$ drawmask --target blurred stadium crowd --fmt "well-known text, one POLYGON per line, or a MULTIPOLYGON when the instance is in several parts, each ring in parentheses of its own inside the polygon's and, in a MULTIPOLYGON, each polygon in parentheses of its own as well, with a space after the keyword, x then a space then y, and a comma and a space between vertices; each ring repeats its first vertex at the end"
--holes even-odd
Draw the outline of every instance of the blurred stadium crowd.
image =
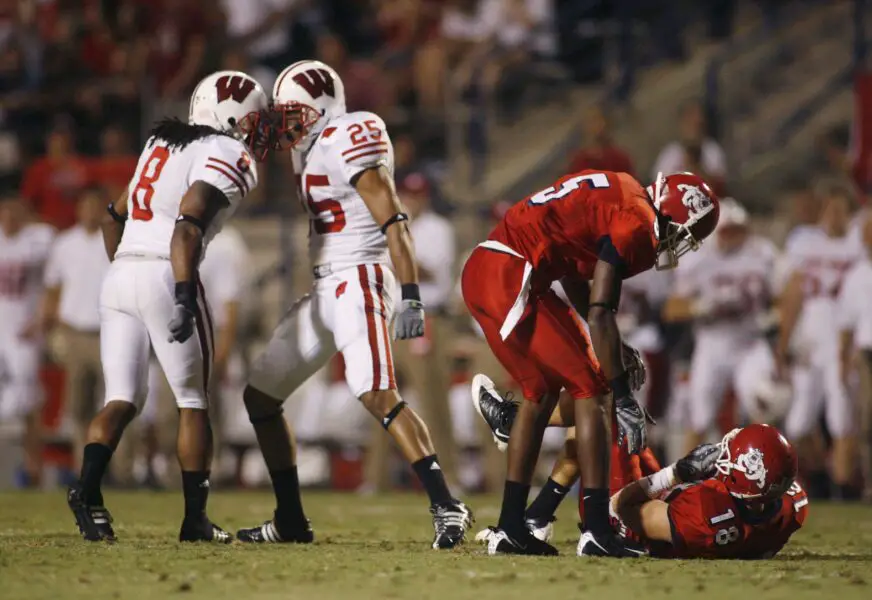
MULTIPOLYGON (((504 123, 537 99, 525 97, 530 80, 546 90, 603 81, 607 50, 600 38, 578 35, 578 24, 644 22, 655 32, 667 23, 672 35, 653 37, 646 60, 681 62, 687 55, 681 28, 700 25, 711 44, 731 38, 735 1, 688 2, 661 0, 644 3, 525 0, 0 0, 0 243, 0 426, 0 487, 14 471, 18 486, 55 485, 77 468, 72 462, 88 421, 101 403, 97 302, 101 275, 107 264, 97 228, 103 207, 128 185, 146 131, 156 116, 184 113, 192 86, 204 73, 222 68, 248 71, 269 91, 278 71, 300 58, 316 57, 335 67, 344 80, 350 110, 373 110, 387 121, 395 148, 397 187, 412 216, 430 328, 427 338, 396 346, 397 366, 407 399, 422 407, 449 478, 469 489, 484 489, 502 480, 502 462, 474 415, 468 396, 469 377, 482 370, 500 380, 500 368, 464 314, 455 283, 458 265, 476 239, 457 230, 451 198, 441 192, 446 154, 447 96, 454 94, 467 106, 494 102, 504 123), (41 229, 25 252, 11 243, 15 233, 26 227, 41 229), (31 364, 35 379, 19 381, 31 364), (688 9, 697 20, 674 18, 688 9)), ((706 256, 670 275, 653 274, 627 282, 621 316, 626 335, 643 351, 649 364, 648 407, 660 421, 654 436, 659 452, 673 458, 699 438, 725 430, 742 419, 785 419, 790 410, 777 334, 751 361, 738 361, 774 330, 770 308, 790 280, 791 241, 821 221, 829 238, 851 237, 856 251, 846 269, 869 260, 862 249, 865 187, 838 131, 821 146, 821 182, 803 180, 793 188, 774 190, 788 208, 776 222, 756 218, 753 206, 730 205, 711 254, 745 247, 745 264, 765 264, 757 288, 705 281, 706 256), (747 336, 719 345, 710 341, 712 331, 730 334, 740 323, 747 336), (772 242, 755 237, 763 222, 772 242)), ((251 273, 246 224, 279 213, 288 225, 301 218, 281 156, 263 166, 261 189, 242 211, 244 218, 216 239, 201 270, 219 329, 215 373, 221 384, 218 418, 221 481, 252 486, 265 481, 259 455, 246 452, 255 442, 239 398, 249 349, 263 341, 257 295, 262 288, 251 273)), ((387 436, 378 435, 335 371, 313 379, 293 402, 292 417, 301 442, 300 479, 341 489, 380 490, 405 485, 411 480, 393 459, 387 436)), ((611 135, 610 114, 601 108, 587 108, 577 150, 564 158, 567 170, 598 169, 633 172, 645 184, 655 172, 694 171, 704 176, 722 196, 732 193, 728 156, 708 125, 706 106, 690 101, 676 108, 674 138, 641 169, 611 135)), ((804 465, 812 493, 851 498, 870 485, 869 430, 835 428, 828 411, 812 407, 811 424, 793 429, 807 440, 804 465)), ((174 406, 156 369, 139 440, 129 440, 113 461, 113 479, 117 485, 173 485, 174 406)), ((866 363, 860 362, 854 391, 854 354, 846 350, 832 359, 851 401, 840 418, 862 425, 872 409, 872 384, 866 363)), ((476 212, 480 232, 506 208, 499 203, 476 212)), ((625 62, 629 38, 618 34, 618 59, 625 62)), ((856 342, 871 352, 872 341, 857 329, 856 342)), ((839 336, 834 311, 826 326, 839 336)), ((760 1, 765 15, 780 3, 760 1)), ((554 451, 562 440, 555 433, 549 447, 554 451)), ((844 330, 864 320, 861 313, 844 330)))

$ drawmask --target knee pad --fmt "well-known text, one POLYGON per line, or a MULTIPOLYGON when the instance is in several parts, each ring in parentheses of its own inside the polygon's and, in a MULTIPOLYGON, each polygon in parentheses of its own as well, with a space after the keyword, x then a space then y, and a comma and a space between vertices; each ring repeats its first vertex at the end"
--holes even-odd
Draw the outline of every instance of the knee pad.
POLYGON ((282 418, 283 410, 283 403, 268 396, 256 390, 251 392, 247 388, 243 395, 243 400, 249 417, 249 421, 254 425, 271 421, 282 418))
POLYGON ((401 400, 386 415, 381 419, 381 423, 384 429, 387 431, 393 421, 398 415, 407 405, 406 401, 401 400))

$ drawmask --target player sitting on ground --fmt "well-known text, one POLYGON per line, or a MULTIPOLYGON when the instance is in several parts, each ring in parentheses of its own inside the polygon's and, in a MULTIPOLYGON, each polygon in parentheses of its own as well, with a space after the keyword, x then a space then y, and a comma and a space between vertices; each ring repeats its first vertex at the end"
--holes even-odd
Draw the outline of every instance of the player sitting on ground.
POLYGON ((608 515, 610 446, 607 419, 616 413, 619 436, 633 455, 646 447, 646 415, 634 398, 622 352, 622 341, 615 314, 620 301, 623 280, 655 267, 662 269, 676 266, 680 257, 698 248, 718 223, 718 199, 704 180, 688 172, 661 176, 647 190, 626 173, 586 171, 565 176, 551 186, 514 205, 488 237, 471 254, 462 271, 462 294, 468 309, 482 329, 492 351, 522 389, 524 397, 509 444, 507 474, 498 528, 488 553, 556 555, 557 549, 533 537, 525 527, 524 511, 545 428, 562 388, 572 396, 578 429, 577 454, 585 475, 584 504, 585 521, 580 543, 582 555, 624 557, 639 556, 637 551, 615 536, 608 515), (559 280, 576 314, 550 287, 559 280), (577 315, 587 316, 589 335, 577 315))
POLYGON ((111 517, 104 504, 100 483, 120 438, 145 401, 150 354, 154 353, 174 394, 179 411, 178 456, 182 474, 185 509, 179 540, 231 542, 231 535, 210 522, 206 514, 213 435, 209 417, 209 383, 214 351, 212 321, 197 270, 207 245, 258 181, 248 150, 261 159, 271 144, 262 138, 261 119, 269 101, 257 81, 242 72, 222 71, 208 76, 198 84, 192 96, 188 123, 168 118, 158 123, 146 144, 129 187, 110 207, 102 229, 107 253, 112 262, 101 291, 101 360, 104 371, 106 404, 89 426, 80 479, 68 491, 68 503, 83 537, 90 541, 115 541, 111 517))
POLYGON ((311 218, 309 243, 314 279, 312 292, 299 300, 282 319, 263 353, 254 361, 243 399, 271 477, 277 502, 273 520, 237 532, 241 541, 258 543, 311 542, 314 536, 302 508, 292 434, 282 415, 282 402, 338 352, 343 354, 347 385, 399 446, 429 496, 434 529, 433 548, 452 548, 462 542, 472 517, 468 508, 450 494, 426 424, 398 395, 388 326, 392 319, 399 279, 402 295, 401 310, 394 322, 394 338, 404 340, 424 335, 424 308, 419 295, 417 266, 406 216, 396 194, 393 179, 393 148, 383 120, 372 112, 346 112, 343 82, 332 68, 318 61, 301 61, 286 68, 276 80, 273 97, 282 149, 290 148, 299 194, 311 218))
MULTIPOLYGON (((795 479, 797 471, 796 455, 790 443, 772 426, 753 425, 731 431, 718 445, 703 444, 671 466, 627 484, 611 498, 611 512, 624 526, 625 534, 635 538, 635 531, 649 549, 652 556, 678 558, 766 558, 776 555, 807 517, 808 498, 795 479)), ((547 541, 552 538, 554 515, 558 506, 578 477, 578 464, 574 457, 564 455, 557 463, 548 482, 527 510, 527 527, 536 538, 547 541)), ((511 429, 517 406, 485 388, 477 375, 480 412, 492 431, 511 429)), ((656 463, 656 458, 643 456, 642 468, 649 471, 656 463)), ((551 418, 554 425, 565 426, 558 406, 551 418)), ((486 529, 477 536, 477 540, 490 542, 494 532, 486 529)))

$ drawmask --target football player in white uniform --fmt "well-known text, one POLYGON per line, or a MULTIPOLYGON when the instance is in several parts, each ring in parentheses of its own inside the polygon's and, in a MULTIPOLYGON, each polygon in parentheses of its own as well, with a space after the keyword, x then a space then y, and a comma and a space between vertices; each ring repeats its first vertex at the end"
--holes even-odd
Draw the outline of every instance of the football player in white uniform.
POLYGON ((102 233, 111 264, 101 291, 101 356, 105 381, 106 403, 89 427, 80 480, 69 489, 68 502, 84 539, 94 541, 116 539, 101 491, 101 479, 124 430, 137 413, 146 397, 149 355, 153 351, 166 376, 179 407, 178 456, 182 473, 185 507, 179 541, 231 542, 231 535, 211 523, 206 514, 212 447, 208 389, 214 349, 211 318, 197 270, 207 245, 244 198, 258 184, 249 149, 260 159, 261 120, 269 99, 256 81, 242 72, 222 71, 208 76, 198 84, 191 98, 188 124, 172 118, 158 122, 146 144, 127 192, 109 207, 102 233))
POLYGON ((715 235, 715 244, 708 245, 676 270, 675 294, 667 300, 663 313, 666 321, 693 321, 695 344, 691 363, 689 405, 685 409, 689 422, 686 446, 687 452, 701 444, 714 423, 719 409, 727 391, 735 387, 736 375, 741 359, 763 336, 761 324, 773 298, 773 274, 778 251, 771 242, 750 232, 747 212, 737 201, 728 198, 721 201, 721 217, 715 235))
POLYGON ((254 362, 243 399, 270 472, 278 505, 272 520, 237 533, 242 542, 311 542, 314 536, 302 510, 292 437, 282 414, 282 402, 338 351, 344 356, 346 380, 352 392, 393 437, 429 495, 435 532, 433 548, 451 548, 461 543, 472 520, 469 509, 450 494, 425 422, 398 396, 392 359, 389 326, 393 316, 398 278, 401 285, 401 309, 393 325, 396 339, 418 338, 424 331, 424 308, 419 296, 417 268, 405 213, 397 197, 393 180, 393 150, 383 119, 369 112, 346 112, 344 86, 334 69, 319 61, 302 61, 290 66, 278 75, 272 95, 282 150, 290 146, 298 190, 310 216, 310 254, 315 282, 311 293, 300 299, 281 320, 264 352, 254 362))
POLYGON ((55 231, 48 225, 28 223, 26 204, 16 195, 0 197, 0 316, 0 422, 21 420, 24 424, 24 461, 21 484, 29 486, 38 484, 41 468, 40 412, 42 397, 38 375, 41 353, 41 341, 37 335, 36 318, 39 297, 43 287, 43 271, 49 255, 55 231))
MULTIPOLYGON (((831 478, 837 492, 845 493, 853 474, 855 445, 854 405, 841 377, 839 344, 840 340, 837 300, 846 274, 863 256, 863 250, 856 237, 849 235, 850 212, 853 195, 849 188, 835 187, 821 191, 822 206, 818 230, 810 232, 787 247, 788 277, 781 298, 781 327, 776 350, 776 362, 779 373, 786 378, 789 371, 795 397, 785 420, 785 433, 791 439, 801 442, 813 432, 823 409, 829 431, 833 439, 833 454, 831 478)), ((818 464, 819 473, 814 476, 818 480, 824 464, 818 464)))

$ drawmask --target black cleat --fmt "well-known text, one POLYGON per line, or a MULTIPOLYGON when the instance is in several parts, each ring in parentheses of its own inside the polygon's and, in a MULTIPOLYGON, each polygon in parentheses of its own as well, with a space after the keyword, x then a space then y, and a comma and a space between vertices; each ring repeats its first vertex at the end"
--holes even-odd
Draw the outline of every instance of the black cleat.
POLYGON ((450 549, 461 545, 465 540, 466 531, 470 528, 474 519, 472 512, 465 504, 457 500, 446 503, 432 505, 429 510, 433 516, 433 524, 435 533, 432 545, 432 549, 450 549))
POLYGON ((590 531, 583 531, 577 546, 577 556, 584 557, 590 556, 597 557, 630 558, 639 558, 648 554, 647 550, 642 546, 622 537, 611 531, 604 534, 595 535, 590 531))
POLYGON ((275 518, 265 522, 261 525, 253 528, 241 529, 237 531, 237 539, 242 542, 249 543, 298 543, 307 544, 314 542, 314 535, 310 522, 307 518, 304 523, 295 528, 280 528, 276 525, 277 521, 275 518))
POLYGON ((83 490, 79 484, 75 484, 68 489, 67 501, 69 508, 74 514, 79 531, 86 541, 104 541, 113 542, 117 540, 112 525, 112 516, 104 506, 90 505, 85 501, 83 490))
POLYGON ((507 394, 505 398, 496 391, 493 381, 484 374, 477 374, 473 379, 471 385, 472 400, 476 410, 491 430, 495 442, 500 451, 506 451, 512 425, 518 410, 518 403, 512 400, 511 394, 507 394))
POLYGON ((196 519, 185 518, 180 528, 179 539, 180 542, 208 542, 220 544, 230 544, 233 540, 233 536, 228 532, 213 523, 204 515, 202 518, 196 519))
POLYGON ((529 530, 525 529, 522 535, 518 537, 511 536, 503 530, 497 527, 491 527, 477 534, 476 540, 487 542, 487 551, 488 555, 507 554, 550 556, 558 556, 558 550, 548 543, 535 537, 529 530))

